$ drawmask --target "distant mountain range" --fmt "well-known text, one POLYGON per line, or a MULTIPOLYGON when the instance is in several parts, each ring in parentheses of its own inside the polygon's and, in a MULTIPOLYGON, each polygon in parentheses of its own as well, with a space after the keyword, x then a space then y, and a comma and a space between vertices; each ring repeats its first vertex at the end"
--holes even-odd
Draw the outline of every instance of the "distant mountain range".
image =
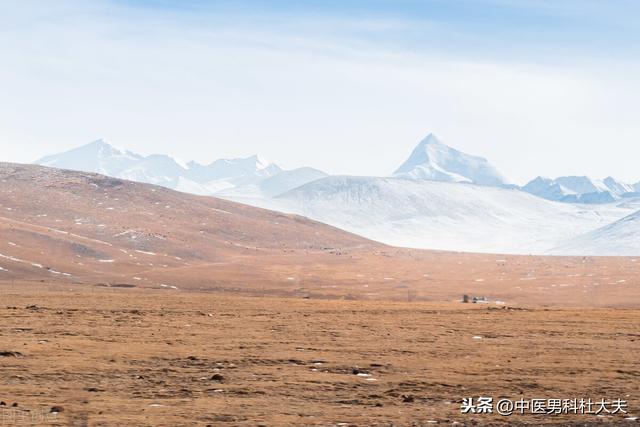
POLYGON ((577 254, 583 247, 588 254, 640 255, 640 239, 630 238, 627 245, 617 251, 611 236, 636 236, 638 221, 623 220, 640 209, 640 184, 632 185, 619 182, 610 177, 603 180, 595 180, 585 177, 536 178, 523 187, 515 186, 484 158, 467 154, 449 147, 431 133, 417 145, 408 158, 390 177, 366 177, 332 176, 310 167, 287 170, 256 157, 217 160, 207 165, 191 162, 184 164, 166 155, 144 156, 114 147, 102 139, 67 152, 42 158, 35 163, 40 165, 99 173, 110 176, 163 186, 179 191, 201 195, 210 195, 251 205, 305 216, 384 243, 409 247, 477 252, 577 254))
POLYGON ((140 182, 159 185, 179 191, 201 195, 215 195, 236 188, 254 191, 256 197, 268 197, 285 192, 313 180, 327 175, 319 170, 308 168, 303 168, 285 171, 275 164, 265 162, 257 156, 242 158, 217 160, 207 165, 203 165, 193 161, 186 164, 182 164, 170 156, 159 154, 150 155, 145 157, 127 150, 118 149, 101 139, 69 151, 44 157, 36 161, 38 165, 89 172, 140 182))
POLYGON ((554 179, 538 177, 530 182, 522 188, 522 190, 543 198, 556 201, 574 203, 584 203, 588 204, 607 203, 627 197, 636 197, 640 196, 640 183, 633 185, 620 182, 611 177, 601 180, 595 180, 585 176, 566 176, 554 179))

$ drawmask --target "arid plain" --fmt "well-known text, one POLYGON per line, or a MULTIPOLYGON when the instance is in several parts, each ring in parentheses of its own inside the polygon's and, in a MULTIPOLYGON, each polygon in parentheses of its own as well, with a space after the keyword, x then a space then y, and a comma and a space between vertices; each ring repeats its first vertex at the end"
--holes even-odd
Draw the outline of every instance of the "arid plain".
POLYGON ((569 258, 450 253, 393 248, 303 218, 96 175, 22 165, 0 164, 0 339, 1 389, 0 423, 79 425, 408 425, 454 424, 550 425, 631 424, 640 413, 640 297, 640 268, 635 258, 569 258), (628 414, 574 415, 514 415, 460 414, 462 398, 483 396, 516 399, 625 399, 628 414), (487 304, 461 304, 462 294, 487 297, 487 304))

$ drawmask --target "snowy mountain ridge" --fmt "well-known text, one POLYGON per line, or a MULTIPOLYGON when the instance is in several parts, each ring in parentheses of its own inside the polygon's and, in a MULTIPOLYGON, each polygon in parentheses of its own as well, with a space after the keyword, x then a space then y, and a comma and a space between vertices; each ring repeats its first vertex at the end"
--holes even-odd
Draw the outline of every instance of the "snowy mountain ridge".
MULTIPOLYGON (((610 176, 602 180, 593 179, 586 176, 564 176, 553 179, 542 177, 538 177, 526 184, 522 190, 531 194, 550 200, 562 202, 577 203, 608 203, 626 197, 631 197, 638 196, 636 188, 633 185, 617 181, 610 176)), ((635 186, 640 188, 640 184, 635 186)))
POLYGON ((206 165, 192 161, 185 164, 167 155, 155 154, 144 156, 114 147, 102 138, 83 146, 58 154, 44 157, 34 162, 39 165, 90 172, 146 183, 164 186, 176 190, 202 195, 212 195, 237 187, 247 187, 286 172, 281 180, 268 182, 263 185, 269 187, 269 194, 281 193, 320 177, 327 175, 317 170, 311 175, 303 167, 299 170, 285 171, 277 165, 264 160, 256 155, 245 158, 220 159, 206 165))

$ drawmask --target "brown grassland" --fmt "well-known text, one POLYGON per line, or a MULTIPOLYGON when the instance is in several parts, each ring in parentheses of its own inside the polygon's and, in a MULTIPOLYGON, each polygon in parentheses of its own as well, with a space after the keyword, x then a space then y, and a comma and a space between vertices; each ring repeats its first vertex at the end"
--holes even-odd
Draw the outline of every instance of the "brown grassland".
POLYGON ((219 425, 422 425, 439 424, 482 425, 629 423, 623 419, 639 413, 640 310, 628 309, 501 308, 448 303, 312 300, 275 297, 245 297, 213 293, 111 289, 80 286, 18 284, 0 287, 2 298, 0 348, 20 354, 1 358, 0 398, 7 403, 7 416, 23 410, 39 414, 57 405, 65 409, 55 418, 50 415, 45 420, 55 425, 152 425, 156 426, 219 425), (490 396, 496 398, 620 398, 629 401, 629 414, 612 416, 468 415, 459 413, 462 397, 490 396))

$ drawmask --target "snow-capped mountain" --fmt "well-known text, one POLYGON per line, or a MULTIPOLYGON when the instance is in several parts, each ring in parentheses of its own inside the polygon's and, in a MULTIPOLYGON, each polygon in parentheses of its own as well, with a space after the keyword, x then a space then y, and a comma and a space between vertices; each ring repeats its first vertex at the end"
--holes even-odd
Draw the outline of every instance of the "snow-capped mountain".
POLYGON ((185 165, 170 156, 159 154, 144 156, 128 151, 116 148, 101 139, 78 148, 62 153, 41 158, 34 163, 41 165, 97 173, 115 177, 163 186, 180 191, 203 195, 217 195, 222 192, 227 192, 231 195, 246 197, 253 195, 257 197, 271 197, 327 175, 322 172, 311 168, 302 168, 286 172, 277 165, 255 156, 245 158, 223 159, 204 165, 192 161, 185 165))
POLYGON ((539 177, 536 178, 524 186, 522 190, 531 194, 550 200, 573 203, 608 203, 630 195, 635 195, 635 191, 634 186, 617 181, 613 177, 608 177, 603 180, 595 180, 585 176, 565 176, 554 179, 539 177))
POLYGON ((455 183, 389 178, 332 176, 309 183, 262 203, 262 207, 303 215, 381 242, 399 246, 460 251, 532 254, 543 253, 569 239, 612 222, 629 214, 631 210, 610 205, 582 206, 547 201, 518 190, 455 183))
POLYGON ((497 171, 486 159, 461 152, 444 144, 434 134, 430 134, 423 139, 413 151, 407 160, 395 171, 394 176, 420 180, 428 180, 450 182, 464 182, 487 186, 501 186, 509 184, 508 180, 497 171))
POLYGON ((574 238, 553 249, 550 253, 562 255, 575 255, 622 256, 640 256, 640 210, 628 216, 613 223, 574 238))
POLYGON ((36 164, 64 169, 80 170, 81 171, 99 173, 104 175, 113 176, 134 165, 144 158, 140 155, 121 149, 115 148, 103 139, 99 139, 83 146, 58 154, 47 156, 40 159, 35 162, 36 164))

